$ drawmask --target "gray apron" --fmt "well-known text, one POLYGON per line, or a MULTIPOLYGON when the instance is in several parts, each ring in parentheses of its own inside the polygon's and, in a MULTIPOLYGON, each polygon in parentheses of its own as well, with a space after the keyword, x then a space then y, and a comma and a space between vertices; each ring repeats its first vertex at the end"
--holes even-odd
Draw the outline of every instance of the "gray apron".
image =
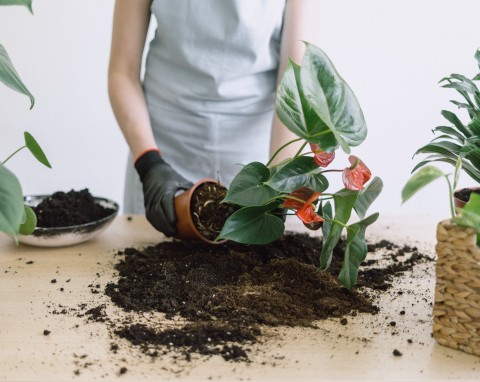
MULTIPOLYGON (((147 55, 146 68, 143 84, 154 135, 162 156, 177 171, 187 179, 193 182, 206 177, 217 179, 228 186, 243 164, 253 161, 265 162, 268 158, 271 127, 274 109, 274 102, 285 0, 153 0, 151 7, 152 14, 156 17, 158 26, 147 55)), ((142 188, 130 155, 128 162, 125 191, 124 213, 144 213, 142 188)))

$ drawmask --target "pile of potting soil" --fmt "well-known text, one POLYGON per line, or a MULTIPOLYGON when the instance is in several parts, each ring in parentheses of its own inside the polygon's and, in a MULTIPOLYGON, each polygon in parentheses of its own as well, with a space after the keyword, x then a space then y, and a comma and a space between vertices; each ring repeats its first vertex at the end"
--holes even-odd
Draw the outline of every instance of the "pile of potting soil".
MULTIPOLYGON (((164 312, 167 319, 183 318, 188 323, 169 327, 153 322, 146 324, 133 320, 120 323, 110 322, 113 335, 126 339, 145 353, 154 356, 170 351, 181 352, 188 361, 193 353, 207 355, 218 354, 229 360, 248 360, 249 347, 258 340, 264 326, 293 326, 314 327, 317 320, 360 313, 374 314, 378 312, 371 292, 375 290, 383 292, 390 287, 393 279, 416 264, 430 260, 414 248, 406 247, 401 248, 385 241, 369 246, 371 252, 385 247, 393 251, 389 262, 379 265, 376 260, 370 260, 359 273, 358 286, 352 290, 345 289, 336 279, 343 259, 343 247, 342 243, 335 249, 333 262, 328 271, 321 271, 317 267, 321 250, 321 239, 291 232, 276 242, 265 246, 250 246, 231 243, 220 245, 210 245, 199 242, 165 242, 145 249, 128 248, 118 254, 123 258, 116 266, 119 274, 118 281, 108 284, 105 291, 114 303, 129 312, 164 312), (406 260, 398 260, 407 253, 411 255, 406 260)), ((102 323, 106 319, 102 313, 102 323)))
POLYGON ((108 216, 114 212, 112 209, 106 208, 95 202, 94 198, 90 193, 88 189, 84 189, 79 191, 72 190, 68 192, 57 191, 45 199, 35 207, 32 207, 37 217, 37 226, 46 228, 57 227, 64 227, 84 224, 96 221, 108 216))

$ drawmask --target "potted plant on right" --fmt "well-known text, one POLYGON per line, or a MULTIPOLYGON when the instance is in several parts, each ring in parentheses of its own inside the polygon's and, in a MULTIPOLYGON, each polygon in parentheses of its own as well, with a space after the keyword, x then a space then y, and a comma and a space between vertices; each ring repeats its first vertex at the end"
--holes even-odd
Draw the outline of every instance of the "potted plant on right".
MULTIPOLYGON (((480 194, 468 191, 468 201, 462 204, 454 201, 460 174, 462 170, 476 180, 480 182, 480 94, 473 81, 480 79, 480 75, 475 76, 472 81, 456 73, 445 79, 448 83, 443 86, 455 88, 466 99, 467 103, 452 102, 468 111, 471 120, 465 125, 452 113, 444 111, 442 113, 454 126, 440 126, 434 130, 444 134, 420 149, 416 153, 431 153, 430 157, 414 167, 414 174, 407 182, 402 191, 402 201, 405 202, 424 187, 439 178, 446 178, 449 191, 450 218, 439 222, 437 226, 437 242, 435 248, 437 254, 436 267, 436 281, 433 311, 433 336, 439 344, 480 356, 480 194), (453 180, 439 168, 426 164, 433 161, 445 162, 454 165, 453 180)), ((476 51, 475 57, 480 64, 480 50, 476 51)))
MULTIPOLYGON (((467 113, 468 119, 464 122, 454 113, 443 109, 441 114, 451 124, 447 126, 439 126, 433 129, 434 133, 440 134, 428 144, 418 149, 414 155, 421 154, 429 154, 426 158, 415 166, 412 172, 431 162, 443 162, 455 166, 458 158, 462 158, 462 168, 474 181, 480 184, 480 91, 476 83, 480 78, 480 72, 470 79, 460 74, 452 74, 440 80, 442 87, 456 90, 462 97, 461 101, 451 100, 453 104, 467 113)), ((453 191, 453 199, 456 207, 462 208, 469 199, 471 192, 480 192, 478 185, 453 191)), ((474 56, 480 69, 480 49, 478 49, 474 56)))

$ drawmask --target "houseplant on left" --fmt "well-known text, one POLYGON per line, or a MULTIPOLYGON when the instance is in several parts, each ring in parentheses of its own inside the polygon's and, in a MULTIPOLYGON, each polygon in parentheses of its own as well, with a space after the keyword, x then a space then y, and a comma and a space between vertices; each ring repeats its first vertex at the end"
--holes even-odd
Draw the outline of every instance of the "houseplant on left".
MULTIPOLYGON (((32 209, 24 204, 22 188, 19 181, 13 172, 7 169, 5 163, 14 155, 23 148, 27 148, 41 163, 48 167, 51 167, 49 162, 40 146, 29 132, 24 133, 25 144, 5 159, 0 162, 0 231, 5 233, 13 237, 18 244, 18 233, 28 234, 32 233, 36 225, 36 216, 32 209)), ((5 48, 0 43, 0 81, 12 89, 28 96, 31 102, 30 109, 34 107, 34 97, 23 82, 14 67, 9 57, 5 48)), ((0 6, 5 5, 20 5, 28 8, 32 12, 32 0, 9 0, 0 2, 0 6)))

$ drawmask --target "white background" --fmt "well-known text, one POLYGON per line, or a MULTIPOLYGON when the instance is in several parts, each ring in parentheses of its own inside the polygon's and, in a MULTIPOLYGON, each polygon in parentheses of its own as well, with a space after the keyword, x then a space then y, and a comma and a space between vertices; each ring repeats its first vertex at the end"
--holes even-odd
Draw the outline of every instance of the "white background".
MULTIPOLYGON (((441 78, 452 73, 459 73, 471 77, 479 71, 473 56, 480 43, 480 0, 406 0, 396 1, 374 0, 320 0, 323 10, 318 16, 318 42, 356 94, 364 111, 369 130, 367 141, 353 150, 385 184, 383 192, 371 210, 390 215, 428 215, 448 217, 448 199, 446 182, 439 181, 402 206, 400 192, 418 158, 411 159, 414 151, 434 138, 431 129, 446 122, 440 114, 441 109, 456 110, 447 100, 458 98, 453 90, 441 88, 437 83, 441 78)), ((128 150, 111 111, 107 93, 107 71, 114 0, 33 0, 34 16, 22 7, 0 7, 0 43, 4 45, 22 78, 36 98, 36 106, 30 112, 28 98, 12 91, 0 84, 0 158, 4 159, 23 143, 23 131, 30 131, 42 145, 53 166, 52 171, 38 164, 25 150, 9 162, 8 166, 20 178, 25 194, 40 194, 88 187, 92 193, 122 202, 124 170, 128 150)), ((474 181, 463 174, 460 185, 471 185, 474 181)), ((339 155, 336 164, 343 168, 343 156, 339 155)))

